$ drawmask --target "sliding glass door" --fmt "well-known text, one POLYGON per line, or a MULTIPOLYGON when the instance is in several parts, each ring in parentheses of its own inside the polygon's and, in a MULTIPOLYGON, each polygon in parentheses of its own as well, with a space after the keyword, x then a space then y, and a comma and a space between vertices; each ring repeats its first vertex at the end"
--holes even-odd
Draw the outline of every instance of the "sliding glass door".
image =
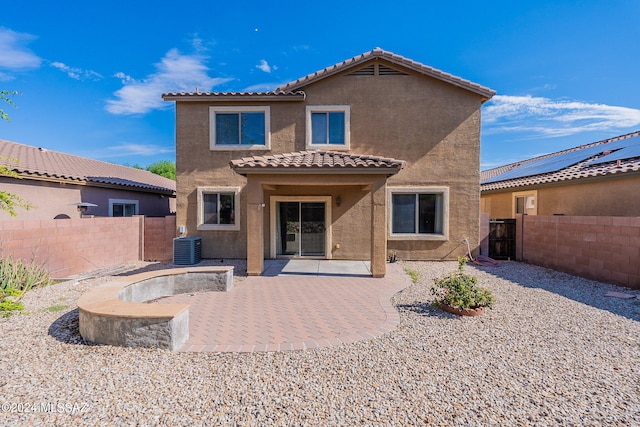
POLYGON ((325 202, 320 202, 281 201, 276 204, 277 215, 277 226, 276 247, 278 256, 307 257, 325 257, 325 249, 326 230, 325 221, 325 202))

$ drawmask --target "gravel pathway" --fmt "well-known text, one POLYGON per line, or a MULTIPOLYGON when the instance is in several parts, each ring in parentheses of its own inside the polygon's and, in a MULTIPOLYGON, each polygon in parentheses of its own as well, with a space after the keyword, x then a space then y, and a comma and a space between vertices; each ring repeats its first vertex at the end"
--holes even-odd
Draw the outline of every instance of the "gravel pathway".
MULTIPOLYGON (((456 269, 456 262, 404 262, 403 266, 419 272, 420 281, 395 295, 392 301, 400 312, 401 324, 396 330, 378 338, 330 348, 272 353, 176 353, 152 349, 132 349, 84 344, 78 335, 76 301, 83 292, 108 280, 104 277, 69 282, 30 292, 24 299, 29 313, 0 319, 0 397, 2 426, 135 425, 371 425, 556 426, 640 425, 640 300, 603 297, 609 290, 639 295, 640 291, 627 290, 512 261, 497 268, 467 267, 467 272, 477 275, 481 285, 495 292, 497 305, 480 317, 455 317, 431 307, 429 290, 434 278, 456 269), (52 313, 55 306, 69 306, 52 313)), ((159 267, 136 265, 136 269, 159 267)))

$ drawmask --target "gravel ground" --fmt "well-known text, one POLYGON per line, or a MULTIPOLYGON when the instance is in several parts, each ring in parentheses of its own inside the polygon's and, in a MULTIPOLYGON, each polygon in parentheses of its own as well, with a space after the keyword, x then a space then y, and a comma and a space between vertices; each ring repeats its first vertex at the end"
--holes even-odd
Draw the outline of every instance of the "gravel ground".
MULTIPOLYGON (((78 333, 76 301, 83 292, 106 281, 109 277, 87 278, 30 292, 24 299, 29 312, 0 320, 0 405, 0 425, 124 425, 466 425, 471 426, 640 425, 640 300, 603 297, 607 291, 640 293, 520 263, 503 263, 499 268, 467 267, 467 272, 477 275, 481 285, 493 291, 498 301, 493 309, 478 317, 456 317, 431 307, 429 290, 434 278, 456 269, 456 262, 405 262, 403 266, 419 272, 420 281, 395 295, 393 301, 401 314, 401 325, 394 331, 376 339, 329 348, 280 353, 177 353, 152 349, 132 349, 84 344, 78 333)), ((157 268, 161 266, 138 264, 133 269, 157 268)))

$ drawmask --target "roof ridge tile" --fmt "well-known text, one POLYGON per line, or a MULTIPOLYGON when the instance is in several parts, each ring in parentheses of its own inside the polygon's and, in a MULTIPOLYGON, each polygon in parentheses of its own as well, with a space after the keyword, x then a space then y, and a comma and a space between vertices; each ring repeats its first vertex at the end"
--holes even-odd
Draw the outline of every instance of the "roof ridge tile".
POLYGON ((455 85, 479 94, 489 99, 496 93, 494 90, 435 68, 410 59, 398 54, 376 47, 372 50, 327 67, 280 86, 275 90, 299 90, 307 84, 331 75, 372 58, 383 58, 396 63, 407 67, 419 72, 455 85))

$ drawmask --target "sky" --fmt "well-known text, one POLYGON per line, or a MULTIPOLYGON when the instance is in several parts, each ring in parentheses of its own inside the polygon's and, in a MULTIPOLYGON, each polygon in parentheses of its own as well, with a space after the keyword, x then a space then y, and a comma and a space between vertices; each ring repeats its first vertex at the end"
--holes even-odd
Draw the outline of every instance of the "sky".
POLYGON ((0 139, 120 164, 146 166, 160 160, 175 160, 174 103, 161 100, 162 92, 187 91, 265 91, 378 47, 496 90, 497 94, 482 107, 481 170, 640 130, 640 0, 469 1, 425 2, 398 0, 299 2, 288 1, 180 2, 160 0, 63 1, 20 0, 3 3, 0 13, 0 89, 19 92, 11 98, 15 106, 0 102, 0 108, 10 116, 10 122, 0 122, 0 139))

